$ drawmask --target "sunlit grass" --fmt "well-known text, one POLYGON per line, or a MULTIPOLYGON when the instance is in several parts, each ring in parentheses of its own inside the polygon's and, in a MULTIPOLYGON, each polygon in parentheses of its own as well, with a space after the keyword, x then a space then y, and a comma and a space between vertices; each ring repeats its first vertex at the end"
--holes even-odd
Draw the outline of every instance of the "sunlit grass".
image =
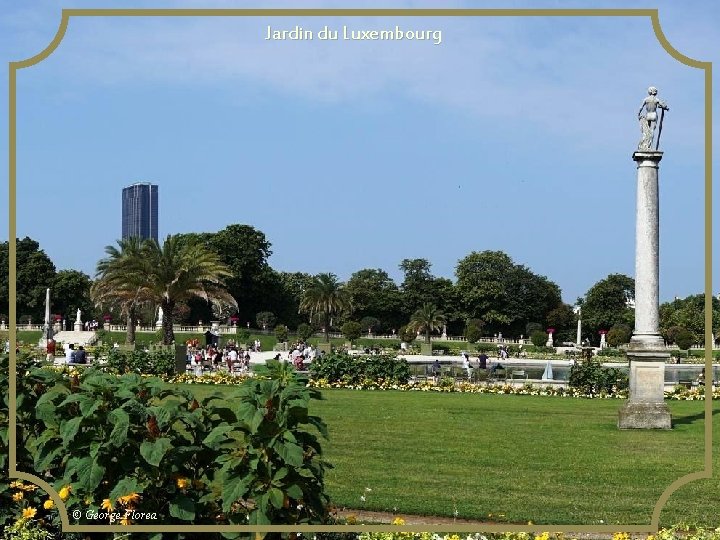
MULTIPOLYGON (((664 490, 677 478, 704 468, 704 402, 669 402, 675 426, 671 431, 621 431, 616 428, 617 412, 623 401, 524 396, 323 390, 324 401, 313 403, 313 413, 320 415, 329 425, 330 439, 324 443, 326 458, 335 466, 325 477, 332 500, 338 507, 466 518, 513 523, 592 524, 649 524, 654 507, 664 490)), ((664 525, 690 520, 716 526, 718 485, 715 479, 714 494, 702 491, 698 483, 683 489, 684 496, 673 496, 661 516, 664 525)), ((200 396, 223 387, 192 387, 200 396)))

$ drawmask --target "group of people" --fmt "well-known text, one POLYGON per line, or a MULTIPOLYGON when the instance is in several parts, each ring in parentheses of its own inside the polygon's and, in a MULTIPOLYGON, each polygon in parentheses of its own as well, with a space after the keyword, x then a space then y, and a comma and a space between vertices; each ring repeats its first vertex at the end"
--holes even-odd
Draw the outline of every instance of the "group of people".
POLYGON ((299 340, 288 354, 288 358, 293 364, 297 370, 305 370, 305 362, 311 362, 314 360, 317 353, 316 349, 311 345, 299 340))
MULTIPOLYGON (((76 350, 74 344, 68 344, 65 350, 65 362, 68 364, 88 364, 88 358, 87 353, 82 345, 79 345, 76 350)), ((54 342, 53 340, 52 353, 51 352, 50 343, 48 343, 48 354, 53 354, 53 357, 55 352, 54 342)))
POLYGON ((250 355, 250 349, 244 350, 233 345, 229 345, 221 349, 213 344, 208 344, 204 348, 190 345, 188 346, 187 355, 187 366, 197 374, 201 374, 205 370, 216 371, 225 365, 230 373, 245 373, 249 372, 251 356, 250 355))

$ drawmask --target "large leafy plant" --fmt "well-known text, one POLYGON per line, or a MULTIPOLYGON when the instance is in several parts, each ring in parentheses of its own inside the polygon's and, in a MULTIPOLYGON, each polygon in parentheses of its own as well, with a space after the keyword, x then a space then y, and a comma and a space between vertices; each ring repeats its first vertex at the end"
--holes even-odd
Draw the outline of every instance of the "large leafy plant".
MULTIPOLYGON (((60 494, 69 511, 80 510, 82 517, 76 523, 109 524, 108 512, 115 513, 114 523, 214 524, 231 523, 318 523, 327 519, 327 497, 324 492, 324 462, 318 435, 327 433, 323 422, 308 412, 310 400, 319 397, 318 391, 307 388, 290 367, 277 365, 265 370, 265 376, 250 380, 229 395, 214 394, 198 402, 189 391, 167 385, 158 379, 132 374, 116 375, 89 368, 81 372, 62 372, 17 364, 23 382, 18 387, 18 435, 23 447, 18 449, 18 468, 46 478, 60 494)), ((30 504, 31 488, 20 506, 13 498, 21 488, 11 486, 5 478, 0 478, 0 518, 3 524, 17 518, 29 504, 38 509, 43 503, 39 493, 30 504)), ((6 391, 1 410, 0 450, 7 450, 8 395, 6 391)), ((0 465, 6 466, 5 451, 1 452, 0 465)))

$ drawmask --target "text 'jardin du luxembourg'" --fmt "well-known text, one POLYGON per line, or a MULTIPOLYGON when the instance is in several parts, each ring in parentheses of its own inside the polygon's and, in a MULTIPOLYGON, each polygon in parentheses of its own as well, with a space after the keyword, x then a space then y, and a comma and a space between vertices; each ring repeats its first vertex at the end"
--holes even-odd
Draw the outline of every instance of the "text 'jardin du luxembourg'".
POLYGON ((293 41, 310 41, 314 40, 327 41, 427 41, 437 45, 442 44, 442 31, 429 29, 405 29, 397 25, 393 29, 375 30, 352 29, 345 25, 338 29, 333 29, 327 26, 317 31, 309 30, 297 25, 290 29, 276 29, 268 25, 266 31, 265 40, 278 41, 288 40, 293 41))

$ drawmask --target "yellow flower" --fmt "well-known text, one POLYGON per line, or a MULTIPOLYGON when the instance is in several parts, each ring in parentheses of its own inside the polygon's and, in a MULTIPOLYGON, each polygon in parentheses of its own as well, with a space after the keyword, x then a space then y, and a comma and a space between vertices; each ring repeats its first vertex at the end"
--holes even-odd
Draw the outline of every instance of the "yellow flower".
POLYGON ((60 497, 63 501, 67 500, 73 488, 69 485, 67 485, 60 489, 59 494, 60 497))
POLYGON ((125 516, 120 520, 120 524, 125 526, 126 525, 130 525, 131 523, 131 521, 129 517, 129 512, 126 512, 125 516))
POLYGON ((134 492, 133 493, 123 496, 117 498, 118 502, 123 505, 126 505, 134 503, 140 500, 140 495, 134 492))
POLYGON ((403 525, 405 524, 405 520, 404 519, 400 517, 396 517, 393 521, 392 524, 395 525, 403 525))
POLYGON ((624 532, 618 532, 620 533, 615 533, 613 536, 613 540, 630 540, 629 534, 624 532))
POLYGON ((10 488, 24 489, 24 485, 22 481, 14 481, 10 483, 10 488))
POLYGON ((44 509, 49 510, 53 508, 54 508, 54 501, 51 499, 49 499, 45 501, 43 505, 44 509))
POLYGON ((535 536, 535 540, 549 540, 549 534, 548 532, 544 532, 540 534, 542 535, 537 535, 535 536))
POLYGON ((32 507, 28 507, 28 508, 23 509, 23 518, 28 519, 32 518, 36 515, 37 511, 36 509, 32 507))
POLYGON ((101 505, 101 508, 108 511, 112 511, 113 509, 112 503, 110 499, 103 499, 103 501, 101 505))
POLYGON ((190 481, 186 478, 182 477, 178 477, 176 481, 176 484, 178 488, 184 491, 190 484, 190 481))
POLYGON ((17 501, 15 502, 22 500, 24 496, 22 491, 14 493, 12 497, 13 501, 17 501))

